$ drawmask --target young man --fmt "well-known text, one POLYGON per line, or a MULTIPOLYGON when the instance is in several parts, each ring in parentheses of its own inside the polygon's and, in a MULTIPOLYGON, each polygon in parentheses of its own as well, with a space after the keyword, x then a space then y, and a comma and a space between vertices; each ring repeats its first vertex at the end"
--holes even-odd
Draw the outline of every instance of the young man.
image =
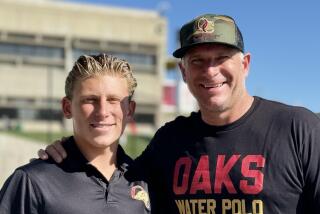
POLYGON ((96 213, 105 214, 150 213, 150 204, 148 196, 146 183, 138 179, 137 175, 127 170, 132 161, 118 144, 119 139, 124 130, 126 125, 132 118, 135 108, 135 103, 131 99, 137 84, 128 63, 115 57, 103 54, 94 56, 81 56, 77 61, 66 79, 65 90, 66 96, 62 100, 62 109, 65 117, 73 120, 73 136, 66 140, 64 147, 69 156, 59 165, 50 160, 48 161, 37 160, 17 169, 2 187, 0 194, 0 213, 21 214, 25 213, 70 214, 87 214, 96 213))
POLYGON ((150 188, 156 193, 153 199, 153 210, 157 213, 273 213, 283 213, 298 214, 319 212, 320 208, 320 120, 316 115, 304 108, 291 106, 250 95, 245 87, 245 81, 249 71, 250 59, 250 53, 244 53, 243 39, 240 31, 232 18, 224 15, 206 14, 194 19, 183 26, 180 31, 181 47, 172 54, 182 60, 179 64, 183 78, 192 93, 197 100, 200 108, 200 112, 194 112, 188 117, 179 117, 160 128, 142 155, 135 160, 136 164, 143 168, 149 175, 150 188))

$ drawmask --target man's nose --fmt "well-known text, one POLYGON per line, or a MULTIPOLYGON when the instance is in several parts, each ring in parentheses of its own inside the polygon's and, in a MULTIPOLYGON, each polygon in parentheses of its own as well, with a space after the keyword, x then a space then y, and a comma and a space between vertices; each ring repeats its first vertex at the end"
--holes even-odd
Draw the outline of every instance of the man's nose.
POLYGON ((206 69, 206 74, 212 76, 216 76, 219 72, 219 66, 216 64, 212 62, 210 63, 208 63, 206 69))
POLYGON ((96 115, 102 118, 107 117, 110 113, 109 109, 110 111, 110 108, 109 103, 105 100, 100 100, 98 103, 97 107, 96 105, 96 115))

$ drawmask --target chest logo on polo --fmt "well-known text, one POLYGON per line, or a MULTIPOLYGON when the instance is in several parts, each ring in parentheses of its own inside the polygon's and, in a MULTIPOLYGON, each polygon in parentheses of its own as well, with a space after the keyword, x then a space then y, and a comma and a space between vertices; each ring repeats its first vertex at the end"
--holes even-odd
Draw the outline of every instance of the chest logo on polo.
POLYGON ((136 186, 131 187, 131 197, 136 200, 142 201, 147 209, 149 210, 150 208, 150 203, 149 196, 147 192, 148 191, 145 191, 143 187, 139 185, 134 185, 136 186))

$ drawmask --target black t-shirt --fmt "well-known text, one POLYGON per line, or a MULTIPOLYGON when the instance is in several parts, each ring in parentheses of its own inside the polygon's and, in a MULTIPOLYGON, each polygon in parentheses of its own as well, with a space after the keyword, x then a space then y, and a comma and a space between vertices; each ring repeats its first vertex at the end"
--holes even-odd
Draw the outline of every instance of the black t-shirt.
POLYGON ((153 209, 154 213, 230 213, 275 214, 280 213, 285 214, 320 213, 320 121, 317 116, 304 108, 290 106, 256 97, 250 110, 242 118, 231 124, 223 126, 210 126, 202 121, 200 112, 192 114, 188 117, 180 117, 160 128, 145 151, 135 162, 149 173, 149 188, 156 193, 152 195, 153 209))
POLYGON ((72 137, 64 144, 68 156, 60 165, 51 160, 47 161, 37 160, 19 168, 8 178, 0 192, 0 213, 11 214, 89 214, 107 214, 150 213, 150 203, 148 196, 148 188, 145 182, 139 179, 142 178, 134 172, 128 171, 129 165, 133 162, 124 152, 119 145, 117 155, 117 169, 108 182, 98 170, 87 161, 78 149, 72 137))

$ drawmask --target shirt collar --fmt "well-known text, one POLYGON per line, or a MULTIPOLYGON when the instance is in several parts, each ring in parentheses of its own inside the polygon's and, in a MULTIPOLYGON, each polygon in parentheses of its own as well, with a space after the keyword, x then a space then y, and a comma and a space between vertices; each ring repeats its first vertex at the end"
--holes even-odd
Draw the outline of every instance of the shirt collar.
MULTIPOLYGON (((73 136, 70 136, 63 144, 63 146, 66 151, 68 155, 66 159, 61 163, 62 167, 65 167, 73 171, 84 171, 88 164, 90 164, 86 158, 84 156, 79 149, 76 144, 73 136)), ((127 172, 129 165, 131 165, 133 161, 125 152, 121 146, 122 145, 118 145, 117 154, 117 168, 123 172, 127 172)))

